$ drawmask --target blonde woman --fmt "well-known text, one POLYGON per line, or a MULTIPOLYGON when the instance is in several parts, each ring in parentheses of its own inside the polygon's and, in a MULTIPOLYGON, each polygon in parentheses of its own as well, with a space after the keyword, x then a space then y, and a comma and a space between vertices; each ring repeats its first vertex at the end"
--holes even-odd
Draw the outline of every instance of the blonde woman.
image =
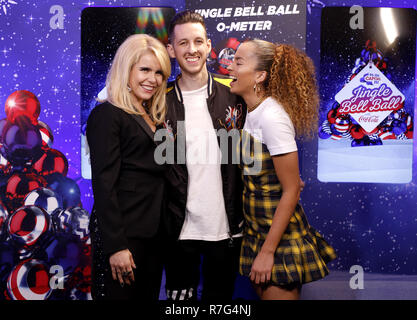
POLYGON ((156 128, 163 123, 166 111, 165 98, 166 82, 171 70, 169 57, 163 44, 153 37, 142 34, 136 34, 127 38, 117 50, 106 80, 107 96, 106 101, 93 109, 87 121, 87 138, 90 149, 94 206, 90 222, 93 254, 93 284, 92 291, 94 299, 158 299, 162 274, 160 221, 163 208, 164 180, 165 167, 156 163, 154 159, 155 142, 153 138, 156 128))
POLYGON ((231 83, 231 92, 242 96, 247 104, 247 116, 242 132, 242 158, 251 156, 261 162, 263 168, 258 172, 251 172, 250 167, 242 163, 244 187, 243 199, 246 228, 243 238, 240 261, 240 273, 250 278, 260 299, 298 299, 302 284, 322 278, 328 274, 326 263, 335 258, 335 251, 309 223, 299 202, 300 184, 297 147, 295 139, 296 134, 302 137, 311 136, 316 127, 319 101, 314 73, 313 62, 303 53, 290 45, 278 45, 265 41, 256 39, 243 42, 236 52, 233 63, 229 68, 230 74, 234 79, 231 83), (244 154, 256 152, 245 146, 249 143, 261 143, 262 151, 257 154, 244 154))

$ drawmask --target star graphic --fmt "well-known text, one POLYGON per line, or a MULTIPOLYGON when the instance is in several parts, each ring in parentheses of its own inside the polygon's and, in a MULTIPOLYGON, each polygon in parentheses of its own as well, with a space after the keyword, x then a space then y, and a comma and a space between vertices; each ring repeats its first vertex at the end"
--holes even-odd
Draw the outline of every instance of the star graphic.
MULTIPOLYGON (((11 4, 16 4, 18 3, 12 0, 0 0, 0 7, 2 7, 4 14, 7 14, 7 9, 10 8, 11 4)), ((0 13, 1 15, 1 10, 0 13)))

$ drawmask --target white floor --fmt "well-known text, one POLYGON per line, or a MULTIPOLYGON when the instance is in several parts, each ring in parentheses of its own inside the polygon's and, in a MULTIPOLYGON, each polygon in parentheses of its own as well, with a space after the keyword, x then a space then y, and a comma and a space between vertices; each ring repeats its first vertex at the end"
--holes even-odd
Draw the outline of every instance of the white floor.
POLYGON ((409 183, 412 179, 413 140, 384 140, 382 146, 373 146, 351 147, 351 142, 347 140, 341 140, 337 141, 329 139, 319 139, 318 156, 318 179, 322 182, 353 182, 376 183, 409 183))
POLYGON ((347 272, 336 271, 332 271, 325 279, 308 284, 303 286, 301 298, 305 300, 417 300, 417 275, 392 275, 365 273, 364 278, 363 289, 350 289, 350 280, 354 275, 347 272))

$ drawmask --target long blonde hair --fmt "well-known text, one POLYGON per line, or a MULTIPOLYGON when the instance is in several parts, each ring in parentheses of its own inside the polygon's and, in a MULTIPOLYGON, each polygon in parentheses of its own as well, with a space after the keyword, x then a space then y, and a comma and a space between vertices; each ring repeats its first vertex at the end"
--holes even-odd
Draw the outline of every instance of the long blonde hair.
POLYGON ((312 136, 317 132, 317 128, 319 104, 319 98, 315 76, 315 69, 312 60, 302 51, 290 45, 282 44, 277 45, 263 40, 254 39, 246 41, 255 45, 254 55, 257 57, 257 71, 267 71, 267 78, 262 84, 264 92, 266 96, 271 96, 281 104, 289 115, 295 128, 297 135, 307 138, 312 136))
POLYGON ((112 62, 111 67, 107 75, 106 83, 107 93, 107 101, 129 113, 143 115, 143 114, 135 109, 131 95, 128 90, 129 77, 133 66, 137 63, 144 54, 149 52, 153 53, 156 58, 159 62, 161 66, 163 75, 163 82, 149 101, 149 111, 150 115, 157 125, 164 122, 166 111, 166 103, 165 99, 166 89, 166 82, 171 72, 171 66, 168 54, 163 44, 157 39, 145 34, 136 34, 128 37, 119 47, 112 62))

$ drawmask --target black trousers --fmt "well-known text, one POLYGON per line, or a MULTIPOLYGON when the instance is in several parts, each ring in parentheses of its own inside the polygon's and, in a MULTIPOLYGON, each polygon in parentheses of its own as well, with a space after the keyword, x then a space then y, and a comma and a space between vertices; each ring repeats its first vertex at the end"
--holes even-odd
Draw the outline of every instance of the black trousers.
POLYGON ((100 256, 99 252, 94 252, 94 248, 101 249, 93 246, 93 275, 92 295, 94 300, 135 300, 139 302, 145 300, 158 300, 159 296, 163 269, 161 251, 161 240, 160 236, 147 239, 137 239, 128 238, 128 247, 133 256, 136 267, 134 270, 135 281, 130 285, 124 284, 123 288, 117 280, 113 280, 108 257, 100 261, 100 256))
POLYGON ((241 238, 234 238, 231 244, 229 239, 218 241, 180 240, 171 242, 168 247, 165 264, 166 282, 166 294, 168 300, 197 300, 197 290, 200 280, 200 265, 202 260, 201 270, 203 281, 203 286, 201 300, 205 301, 210 300, 231 300, 233 295, 236 277, 238 271, 241 242, 241 238))

